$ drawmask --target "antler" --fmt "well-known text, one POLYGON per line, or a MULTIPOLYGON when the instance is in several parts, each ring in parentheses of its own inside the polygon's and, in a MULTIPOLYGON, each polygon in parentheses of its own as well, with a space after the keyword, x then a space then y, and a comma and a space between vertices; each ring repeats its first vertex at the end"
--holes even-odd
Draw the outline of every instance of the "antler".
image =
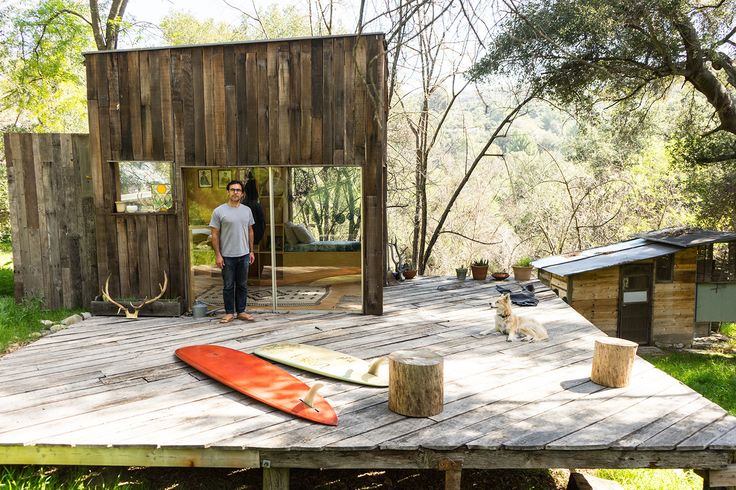
POLYGON ((109 302, 119 307, 117 314, 124 310, 126 313, 126 318, 128 315, 128 308, 115 301, 109 294, 109 280, 111 276, 110 274, 106 281, 105 286, 102 291, 102 296, 104 300, 109 302))
POLYGON ((115 301, 109 294, 109 282, 110 277, 109 275, 106 281, 105 286, 102 291, 102 296, 104 300, 111 303, 119 308, 117 314, 124 310, 126 318, 138 318, 139 310, 145 305, 153 303, 162 297, 168 286, 168 276, 164 270, 164 278, 163 285, 159 284, 160 289, 160 293, 153 298, 149 299, 145 298, 139 305, 135 305, 131 302, 129 308, 115 301))
POLYGON ((168 278, 166 273, 164 270, 164 281, 162 286, 159 282, 160 293, 156 296, 150 299, 144 298, 143 302, 138 305, 133 305, 136 310, 138 310, 144 306, 152 303, 156 301, 162 297, 167 288, 168 284, 168 278))

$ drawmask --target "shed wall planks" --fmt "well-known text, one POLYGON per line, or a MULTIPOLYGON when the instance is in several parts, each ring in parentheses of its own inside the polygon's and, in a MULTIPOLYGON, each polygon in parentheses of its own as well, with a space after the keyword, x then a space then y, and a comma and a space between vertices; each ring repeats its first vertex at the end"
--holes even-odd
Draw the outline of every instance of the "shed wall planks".
POLYGON ((15 289, 15 301, 36 297, 42 299, 48 308, 88 307, 96 294, 98 281, 97 272, 95 223, 89 154, 89 136, 77 134, 33 134, 5 133, 5 143, 11 210, 15 289))
MULTIPOLYGON (((114 177, 110 161, 131 159, 174 162, 174 183, 179 182, 182 166, 302 166, 343 165, 363 167, 363 205, 364 313, 381 314, 385 253, 385 139, 387 118, 385 48, 383 35, 367 35, 93 53, 86 53, 92 170, 95 192, 99 286, 110 274, 110 293, 142 297, 154 293, 165 266, 170 277, 169 297, 187 298, 186 244, 179 244, 186 224, 179 188, 174 184, 175 214, 166 214, 152 218, 143 214, 121 217, 114 212, 114 177)), ((26 200, 34 201, 33 190, 28 188, 26 200)))

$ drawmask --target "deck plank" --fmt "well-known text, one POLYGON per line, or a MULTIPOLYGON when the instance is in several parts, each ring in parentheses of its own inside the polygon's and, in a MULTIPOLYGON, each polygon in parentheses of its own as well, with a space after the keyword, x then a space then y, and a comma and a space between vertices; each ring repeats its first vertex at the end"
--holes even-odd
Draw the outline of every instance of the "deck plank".
MULTIPOLYGON (((85 464, 107 461, 105 454, 118 454, 123 461, 149 461, 140 448, 158 448, 182 455, 176 464, 187 464, 207 450, 215 455, 201 460, 231 461, 222 451, 246 450, 250 458, 258 453, 286 464, 329 466, 389 461, 402 467, 424 467, 437 454, 463 454, 466 467, 532 467, 529 461, 563 464, 668 466, 692 456, 700 467, 722 467, 736 448, 736 418, 637 357, 630 387, 609 390, 589 380, 594 340, 605 335, 543 287, 537 287, 538 307, 516 309, 517 313, 538 318, 547 328, 551 339, 541 342, 507 342, 505 336, 493 331, 495 312, 490 304, 499 294, 495 283, 438 278, 418 278, 384 290, 384 316, 359 315, 347 312, 257 312, 255 323, 218 324, 217 319, 147 318, 131 321, 116 317, 93 317, 0 358, 0 393, 5 409, 0 415, 0 449, 12 461, 30 461, 34 455, 23 448, 36 445, 38 453, 64 460, 87 453, 85 464), (426 418, 408 418, 388 410, 386 389, 355 385, 284 367, 308 384, 326 382, 322 392, 339 414, 337 427, 322 426, 291 417, 215 382, 176 359, 173 350, 184 345, 214 343, 247 352, 272 342, 300 342, 335 349, 370 360, 401 349, 429 348, 444 357, 444 405, 442 413, 426 418), (96 449, 79 453, 75 446, 96 449)), ((514 283, 504 280, 503 287, 516 288, 514 283)))

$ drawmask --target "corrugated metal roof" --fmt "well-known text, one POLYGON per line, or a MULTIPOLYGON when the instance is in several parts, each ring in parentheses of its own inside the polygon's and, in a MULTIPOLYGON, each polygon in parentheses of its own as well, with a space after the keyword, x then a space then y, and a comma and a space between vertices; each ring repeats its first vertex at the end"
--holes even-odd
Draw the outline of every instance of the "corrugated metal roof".
POLYGON ((684 227, 677 227, 673 228, 668 228, 636 235, 637 237, 656 242, 664 243, 681 247, 692 247, 711 243, 732 241, 736 240, 736 233, 732 232, 722 232, 718 231, 684 227))
POLYGON ((536 260, 531 264, 538 269, 546 268, 549 266, 583 259, 622 250, 629 249, 640 246, 651 242, 638 238, 581 251, 573 252, 561 255, 552 256, 536 260))
POLYGON ((662 256, 679 251, 683 247, 651 242, 641 239, 634 239, 603 247, 582 251, 575 255, 565 255, 545 258, 532 263, 535 267, 560 276, 567 276, 571 275, 662 256))

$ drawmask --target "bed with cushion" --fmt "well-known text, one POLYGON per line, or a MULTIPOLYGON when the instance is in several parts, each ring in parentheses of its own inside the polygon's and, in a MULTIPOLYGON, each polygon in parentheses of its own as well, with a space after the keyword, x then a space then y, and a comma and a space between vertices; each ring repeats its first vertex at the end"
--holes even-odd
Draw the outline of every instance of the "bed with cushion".
POLYGON ((285 235, 286 241, 283 252, 283 266, 348 266, 361 267, 361 245, 359 241, 317 241, 305 225, 288 222, 285 225, 285 235))

